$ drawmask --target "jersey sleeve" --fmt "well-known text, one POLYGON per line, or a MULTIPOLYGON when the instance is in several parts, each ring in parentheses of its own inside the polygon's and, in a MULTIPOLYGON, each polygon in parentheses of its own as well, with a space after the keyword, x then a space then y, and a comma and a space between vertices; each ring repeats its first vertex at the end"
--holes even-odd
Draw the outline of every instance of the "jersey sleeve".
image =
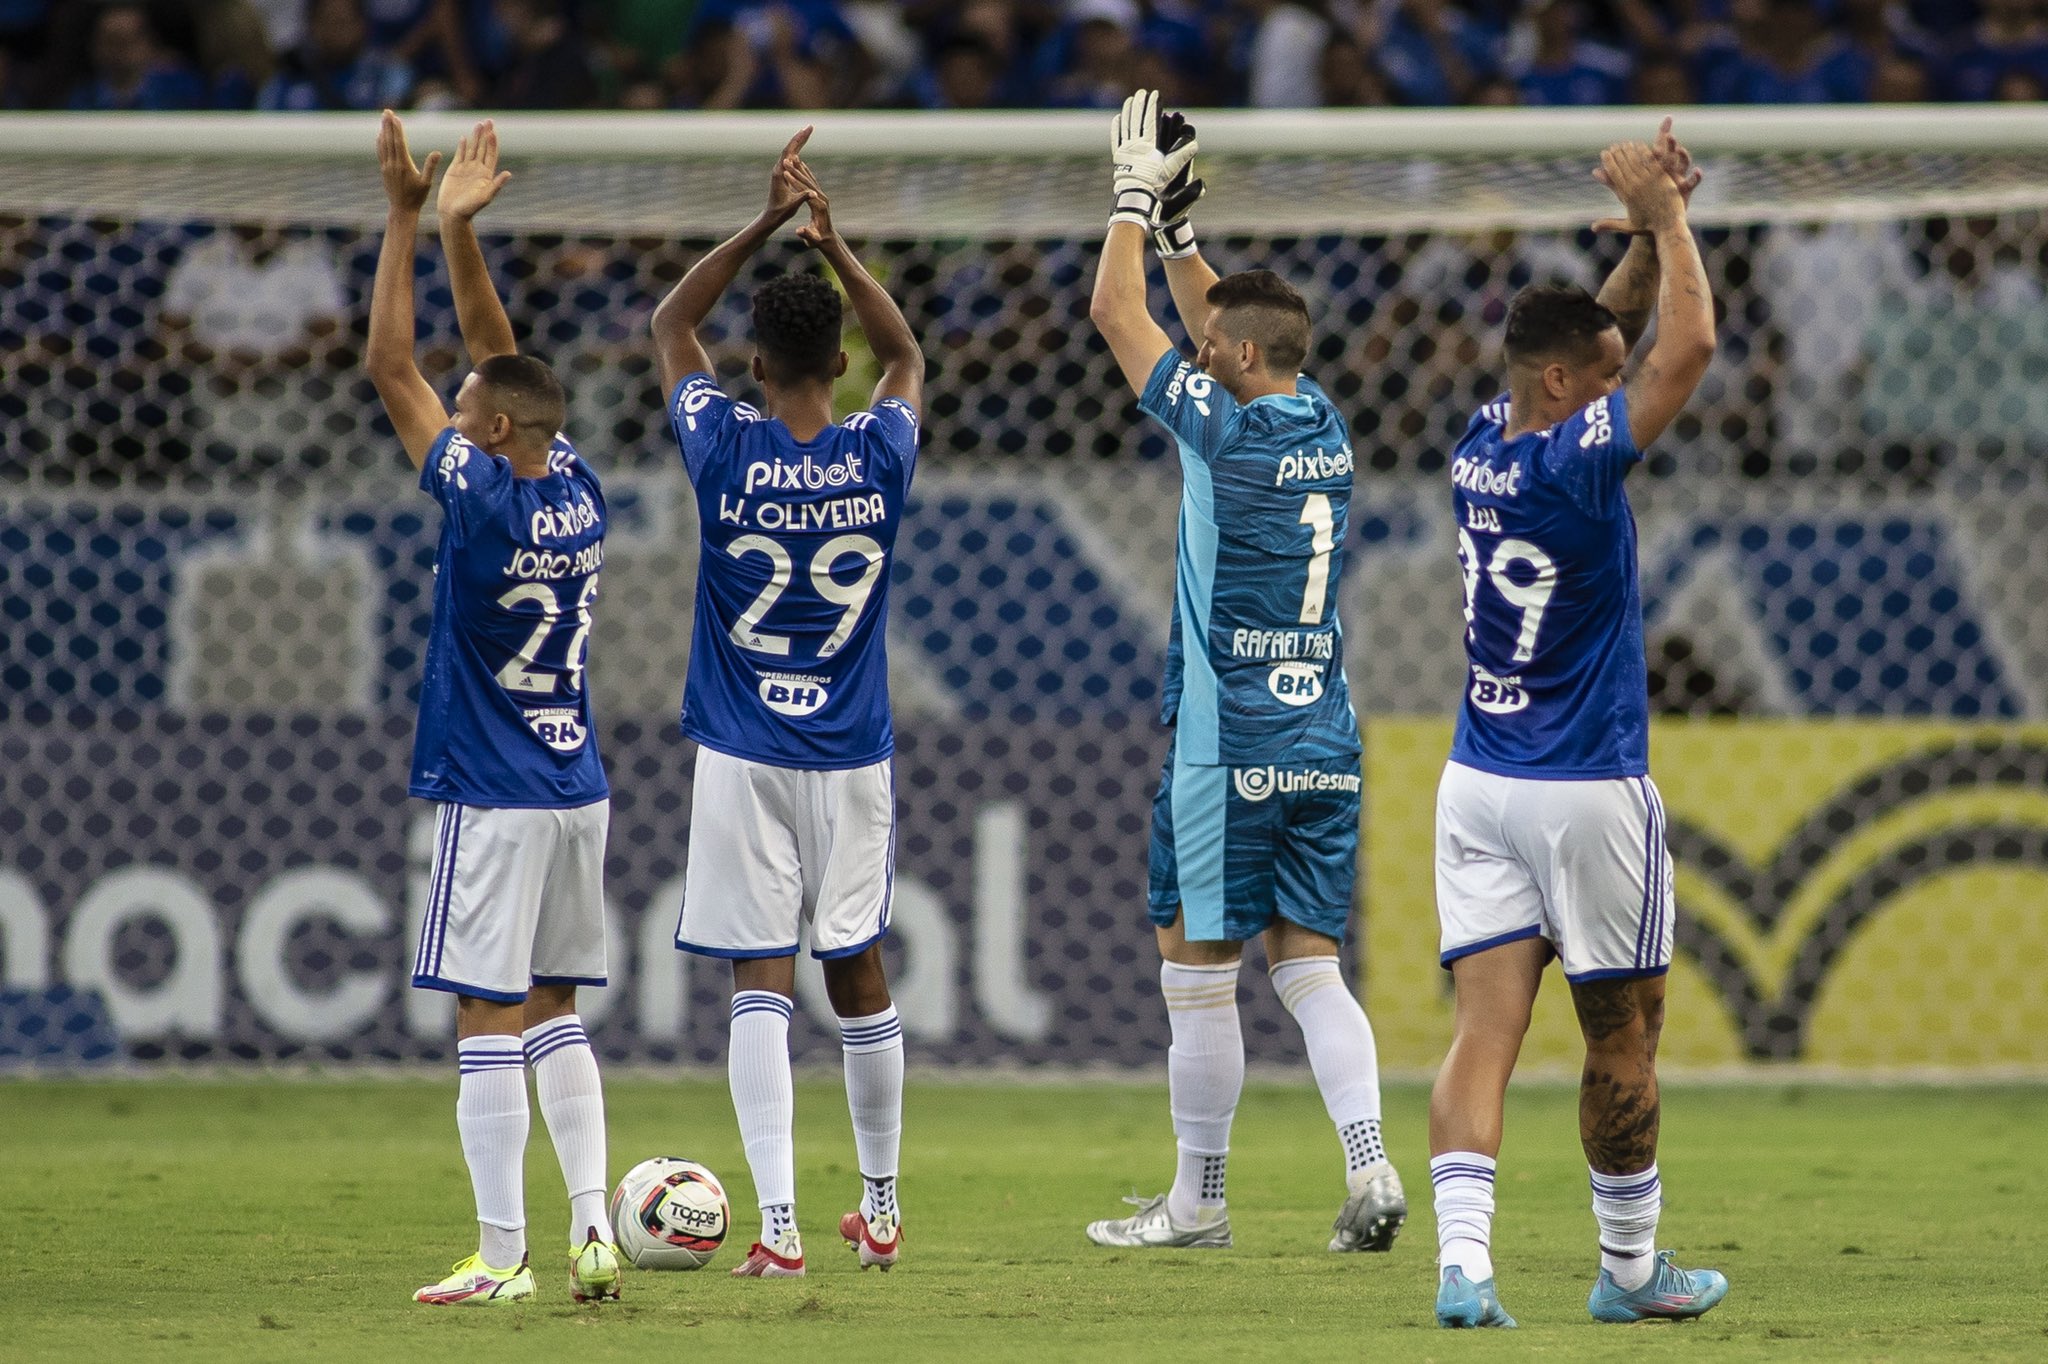
POLYGON ((714 376, 706 372, 697 372, 680 379, 669 404, 670 423, 688 474, 694 484, 699 477, 707 460, 719 449, 733 422, 738 404, 720 389, 714 376))
POLYGON ((457 541, 465 540, 473 528, 496 511, 513 484, 510 463, 473 445, 449 427, 443 430, 429 450, 421 468, 420 487, 440 504, 457 541))
POLYGON ((1625 474, 1643 457, 1630 436, 1625 391, 1620 390, 1598 399, 1560 424, 1550 447, 1551 474, 1580 508, 1589 515, 1603 519, 1613 514, 1625 474))
POLYGON ((1165 351, 1156 365, 1139 400, 1139 409, 1158 420, 1177 436, 1184 450, 1206 463, 1214 457, 1222 446, 1227 423, 1237 403, 1204 372, 1172 349, 1165 351))
POLYGON ((914 468, 919 446, 919 423, 914 410, 901 399, 889 398, 875 404, 873 408, 849 418, 847 424, 865 427, 903 472, 906 483, 914 468))

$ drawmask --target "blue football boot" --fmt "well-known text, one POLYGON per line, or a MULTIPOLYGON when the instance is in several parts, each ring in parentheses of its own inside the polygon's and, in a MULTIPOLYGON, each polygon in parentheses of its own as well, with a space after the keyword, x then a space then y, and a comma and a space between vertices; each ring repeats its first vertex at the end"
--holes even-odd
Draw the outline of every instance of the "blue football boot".
POLYGON ((1595 1321, 1625 1323, 1662 1319, 1687 1319, 1699 1317, 1722 1301, 1730 1287, 1725 1276, 1714 1269, 1686 1271, 1672 1264, 1673 1251, 1658 1252, 1656 1268, 1649 1280, 1636 1290, 1623 1290, 1603 1268, 1589 1296, 1588 1309, 1595 1321))
POLYGON ((1518 1324, 1502 1307, 1498 1299, 1493 1278, 1474 1284, 1457 1267, 1444 1267, 1435 1307, 1438 1325, 1447 1328, 1477 1328, 1481 1327, 1514 1329, 1518 1324))

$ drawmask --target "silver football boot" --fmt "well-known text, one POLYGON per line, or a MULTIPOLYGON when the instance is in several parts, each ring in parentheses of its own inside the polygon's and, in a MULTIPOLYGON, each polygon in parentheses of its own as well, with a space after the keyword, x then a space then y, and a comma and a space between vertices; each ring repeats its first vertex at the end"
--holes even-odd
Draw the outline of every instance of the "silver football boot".
POLYGON ((1331 1252, 1384 1252, 1389 1250, 1407 1218, 1407 1205, 1402 1184, 1391 1163, 1382 1163, 1358 1172, 1361 1177, 1342 1207, 1333 1225, 1334 1234, 1328 1247, 1331 1252))
POLYGON ((1086 1229, 1086 1236, 1097 1245, 1118 1248, 1228 1248, 1233 1244, 1227 1213, 1219 1209, 1212 1219, 1185 1226, 1174 1223, 1167 1210, 1167 1195, 1162 1193, 1149 1199, 1126 1197, 1123 1201, 1136 1207, 1137 1212, 1127 1218, 1102 1220, 1090 1223, 1086 1229))

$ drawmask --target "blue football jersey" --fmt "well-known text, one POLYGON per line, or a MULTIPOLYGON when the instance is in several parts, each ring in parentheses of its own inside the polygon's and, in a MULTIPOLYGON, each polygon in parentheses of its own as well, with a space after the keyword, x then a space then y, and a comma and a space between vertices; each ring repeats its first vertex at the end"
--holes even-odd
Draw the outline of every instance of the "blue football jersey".
POLYGON ((1642 776, 1648 772, 1648 698, 1638 578, 1636 528, 1622 481, 1641 456, 1630 436, 1626 395, 1617 390, 1549 429, 1504 438, 1509 405, 1502 399, 1480 410, 1456 447, 1450 469, 1463 581, 1469 674, 1451 756, 1458 763, 1495 774, 1544 779, 1591 779, 1642 776))
POLYGON ((1196 366, 1171 349, 1158 360, 1140 400, 1140 408, 1166 425, 1177 438, 1184 478, 1179 517, 1175 595, 1161 718, 1176 727, 1176 747, 1184 762, 1203 765, 1309 761, 1358 754, 1361 744, 1342 665, 1343 647, 1336 606, 1345 550, 1354 465, 1346 424, 1315 381, 1301 376, 1295 396, 1269 395, 1241 405, 1196 366))
POLYGON ((609 793, 595 738, 584 670, 607 521, 600 482, 563 436, 556 436, 544 478, 515 478, 509 462, 474 445, 448 428, 438 437, 424 461, 420 483, 445 512, 436 558, 433 619, 427 652, 409 790, 414 796, 488 807, 571 808, 603 799, 609 793))
POLYGON ((727 755, 784 767, 830 771, 868 765, 893 754, 885 639, 892 556, 917 451, 917 416, 907 404, 890 398, 800 443, 785 424, 725 395, 710 374, 696 373, 680 381, 669 404, 671 425, 696 493, 701 535, 694 625, 682 717, 684 735, 727 755))

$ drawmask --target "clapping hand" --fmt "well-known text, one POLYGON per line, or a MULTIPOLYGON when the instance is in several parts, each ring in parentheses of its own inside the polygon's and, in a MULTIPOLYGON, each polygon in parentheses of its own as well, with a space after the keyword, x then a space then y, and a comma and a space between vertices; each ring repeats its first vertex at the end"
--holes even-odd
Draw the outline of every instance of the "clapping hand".
POLYGON ((470 219, 491 202, 512 176, 498 170, 498 140, 493 121, 485 120, 477 124, 473 134, 460 140, 456 154, 442 179, 437 201, 438 212, 444 218, 470 219))
POLYGON ((823 252, 838 241, 831 221, 829 201, 809 167, 799 160, 794 172, 798 182, 804 189, 806 202, 811 212, 810 221, 797 229, 797 237, 806 247, 823 252))
MULTIPOLYGON (((1683 218, 1691 189, 1698 184, 1699 172, 1680 170, 1685 183, 1671 174, 1675 155, 1640 142, 1615 143, 1604 151, 1594 177, 1613 192, 1627 212, 1626 219, 1604 218, 1593 224, 1594 230, 1649 234, 1683 218)), ((1670 144, 1688 167, 1690 159, 1674 141, 1670 144)), ((1668 122, 1660 136, 1660 143, 1668 134, 1668 122)))
POLYGON ((1657 136, 1652 145, 1653 153, 1677 187, 1681 198, 1688 207, 1691 195, 1703 178, 1703 172, 1694 166, 1691 154, 1675 137, 1672 118, 1667 115, 1661 122, 1657 136))
POLYGON ((395 113, 387 109, 383 113, 377 140, 380 169, 387 198, 394 209, 417 214, 423 206, 441 158, 440 152, 429 153, 424 170, 415 163, 409 151, 403 125, 395 113))
POLYGON ((800 152, 812 134, 814 128, 807 124, 793 136, 783 149, 772 177, 766 214, 778 224, 785 222, 806 204, 807 192, 797 175, 802 167, 800 152))
POLYGON ((1192 135, 1176 139, 1172 150, 1163 150, 1159 144, 1159 92, 1141 89, 1126 100, 1113 124, 1112 141, 1114 208, 1110 222, 1131 221, 1150 232, 1154 227, 1165 190, 1194 158, 1199 146, 1192 135))

